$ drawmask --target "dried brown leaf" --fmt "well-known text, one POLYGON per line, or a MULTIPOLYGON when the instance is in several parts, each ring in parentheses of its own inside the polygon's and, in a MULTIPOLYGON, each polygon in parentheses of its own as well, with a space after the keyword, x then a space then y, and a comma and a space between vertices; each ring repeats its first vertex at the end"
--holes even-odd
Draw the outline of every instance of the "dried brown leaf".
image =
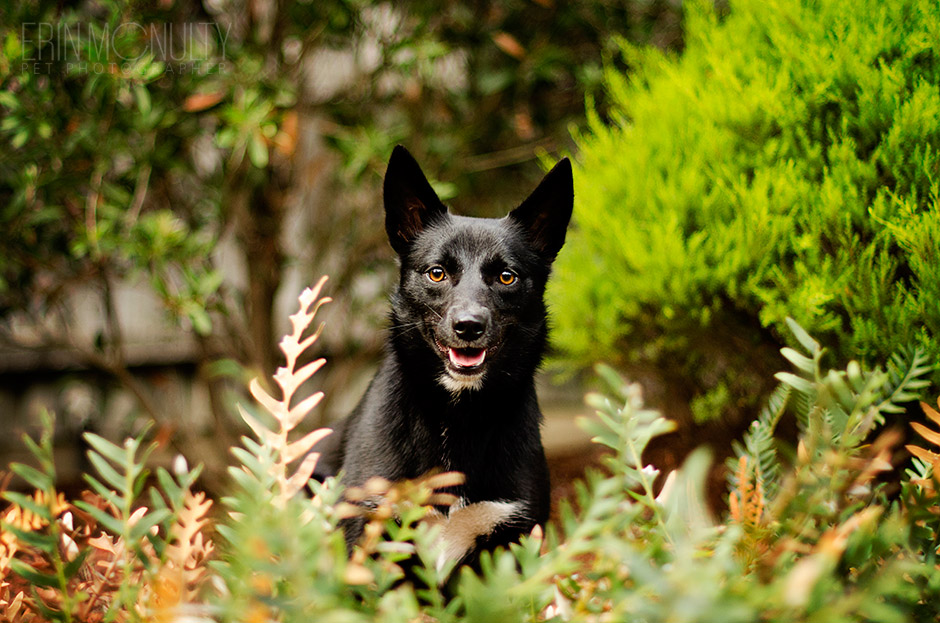
POLYGON ((183 106, 183 110, 187 112, 200 112, 218 104, 224 97, 225 93, 220 91, 212 93, 198 93, 188 96, 184 101, 183 106))
POLYGON ((361 516, 367 513, 367 509, 361 506, 347 502, 340 502, 335 506, 334 511, 337 517, 341 519, 348 519, 361 516))
POLYGON ((428 475, 422 479, 424 484, 432 489, 438 489, 446 487, 459 486, 466 482, 466 476, 461 472, 451 471, 428 475))
POLYGON ((296 389, 320 369, 326 362, 325 358, 320 358, 312 362, 293 372, 285 379, 277 379, 285 396, 292 396, 296 389))
POLYGON ((360 563, 350 562, 347 566, 344 573, 344 579, 347 584, 352 585, 364 585, 368 584, 374 580, 374 575, 370 570, 360 563))
POLYGON ((329 301, 328 297, 318 297, 327 278, 323 276, 313 289, 305 289, 299 297, 300 309, 290 317, 293 332, 282 339, 280 346, 285 355, 287 365, 278 369, 273 377, 281 390, 282 398, 278 400, 262 387, 256 378, 249 385, 250 394, 278 421, 278 429, 273 431, 239 407, 242 417, 261 441, 274 451, 277 460, 271 469, 278 483, 276 499, 280 505, 301 490, 308 482, 314 470, 319 454, 308 454, 315 444, 327 434, 328 430, 315 431, 294 442, 289 441, 289 434, 322 399, 322 392, 317 392, 290 409, 295 391, 324 365, 325 360, 321 358, 295 370, 298 357, 317 340, 323 325, 312 335, 300 341, 320 306, 329 301), (297 471, 290 474, 289 465, 307 453, 297 471))
POLYGON ((936 463, 940 459, 940 455, 915 445, 909 445, 904 446, 913 455, 932 465, 936 463))
POLYGON ((304 459, 298 469, 289 479, 286 486, 285 493, 286 497, 291 497, 304 488, 310 479, 316 466, 319 457, 319 453, 310 453, 304 459))
POLYGON ((732 520, 737 523, 752 525, 759 525, 763 517, 765 503, 761 480, 759 474, 754 473, 754 483, 751 482, 751 470, 748 465, 747 456, 740 456, 738 469, 736 473, 738 485, 729 495, 729 510, 732 520))
POLYGON ((292 430, 311 410, 317 406, 324 396, 323 392, 317 392, 300 403, 289 411, 283 422, 285 430, 292 430))
MULTIPOLYGON (((921 402, 920 404, 925 414, 929 418, 936 424, 940 425, 940 413, 925 402, 921 402)), ((938 397, 938 408, 940 408, 940 397, 938 397)))
POLYGON ((940 433, 936 432, 917 422, 911 422, 911 427, 926 440, 935 445, 940 446, 940 433))
POLYGON ((287 407, 285 403, 272 397, 260 384, 257 379, 252 379, 249 385, 249 390, 253 397, 270 413, 280 422, 283 422, 287 414, 287 407))
POLYGON ((492 35, 492 39, 495 45, 501 50, 510 56, 518 60, 522 60, 526 55, 526 50, 516 38, 510 34, 502 31, 498 31, 492 35))
POLYGON ((451 506, 457 503, 459 499, 457 495, 446 493, 434 493, 426 501, 427 504, 437 506, 451 506))
POLYGON ((242 418, 249 426, 259 439, 266 443, 272 444, 276 442, 276 436, 274 432, 265 427, 262 423, 249 413, 238 403, 237 408, 242 418))
MULTIPOLYGON (((306 350, 315 343, 320 336, 325 325, 321 323, 313 334, 298 343, 298 353, 302 352, 306 350)), ((332 299, 324 299, 317 305, 317 310, 324 302, 328 302, 332 299)), ((312 315, 310 317, 312 320, 312 315)))

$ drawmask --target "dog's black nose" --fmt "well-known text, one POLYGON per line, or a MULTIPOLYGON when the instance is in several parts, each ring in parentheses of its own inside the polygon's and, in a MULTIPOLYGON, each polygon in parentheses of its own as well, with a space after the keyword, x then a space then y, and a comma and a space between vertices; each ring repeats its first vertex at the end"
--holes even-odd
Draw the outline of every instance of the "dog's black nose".
POLYGON ((482 316, 474 315, 463 315, 454 322, 453 327, 455 334, 461 339, 469 342, 477 339, 483 335, 486 329, 485 320, 482 316))

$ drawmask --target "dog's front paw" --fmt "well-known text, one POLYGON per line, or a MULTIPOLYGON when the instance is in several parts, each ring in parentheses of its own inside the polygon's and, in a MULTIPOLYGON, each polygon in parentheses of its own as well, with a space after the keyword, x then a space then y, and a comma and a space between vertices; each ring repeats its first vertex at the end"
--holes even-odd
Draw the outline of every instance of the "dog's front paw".
POLYGON ((449 561, 460 561, 473 551, 479 537, 489 536, 500 526, 510 525, 526 518, 526 506, 524 502, 488 501, 467 504, 462 500, 450 508, 447 516, 436 512, 428 516, 426 520, 433 525, 442 525, 438 538, 440 547, 437 565, 439 571, 449 561))

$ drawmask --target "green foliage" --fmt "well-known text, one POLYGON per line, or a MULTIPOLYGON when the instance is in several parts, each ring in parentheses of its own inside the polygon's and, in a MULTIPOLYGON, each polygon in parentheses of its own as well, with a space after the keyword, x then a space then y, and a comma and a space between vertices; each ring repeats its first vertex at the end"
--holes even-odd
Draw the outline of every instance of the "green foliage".
POLYGON ((821 363, 825 350, 794 321, 787 317, 788 326, 805 353, 786 347, 780 351, 796 368, 796 373, 780 372, 775 375, 780 382, 740 443, 734 441, 735 457, 728 459, 731 487, 742 487, 741 476, 736 470, 741 458, 746 458, 749 467, 748 476, 752 475, 767 496, 772 497, 778 491, 781 463, 777 451, 776 426, 788 411, 792 414, 801 432, 816 441, 823 440, 820 452, 831 447, 858 448, 876 427, 884 424, 885 414, 902 412, 900 404, 915 400, 928 383, 924 378, 934 370, 927 364, 922 351, 895 354, 889 364, 889 373, 877 369, 866 371, 855 361, 850 362, 845 370, 822 370, 821 363))
MULTIPOLYGON (((746 621, 929 621, 936 613, 929 606, 936 598, 936 516, 924 521, 937 501, 931 469, 921 461, 916 477, 904 481, 904 505, 890 502, 874 477, 886 469, 897 437, 887 433, 868 445, 862 435, 877 430, 880 414, 891 411, 893 393, 914 391, 924 368, 899 386, 886 381, 885 373, 863 372, 854 362, 841 371, 821 371, 818 365, 821 349, 794 323, 804 350, 789 353, 800 364, 786 379, 754 426, 757 431, 741 447, 729 516, 715 524, 701 500, 708 458, 693 454, 657 496, 651 485, 655 470, 637 459, 651 436, 670 429, 664 419, 643 408, 635 386, 614 385, 615 398, 590 397, 600 417, 588 427, 598 441, 615 450, 608 460, 609 477, 591 476, 577 494, 577 511, 563 510, 560 526, 566 537, 559 543, 552 534, 542 557, 526 556, 524 546, 513 550, 522 572, 511 582, 499 556, 482 581, 473 580, 460 588, 489 584, 497 603, 512 613, 503 620, 535 620, 530 604, 542 605, 545 619, 578 621, 611 620, 746 621), (773 424, 790 403, 800 423, 799 450, 791 463, 764 449, 774 437, 773 424), (540 583, 554 575, 553 593, 540 583)), ((611 381, 610 370, 601 370, 602 376, 611 381)))
POLYGON ((724 17, 704 3, 690 3, 686 16, 687 48, 678 56, 623 46, 630 73, 608 70, 605 84, 612 104, 607 120, 590 116, 587 130, 577 136, 575 227, 556 265, 556 277, 548 292, 557 328, 553 338, 569 361, 583 366, 599 359, 662 370, 669 384, 694 401, 697 418, 751 409, 730 399, 771 390, 765 381, 779 364, 774 352, 787 336, 785 318, 790 314, 841 359, 858 358, 869 364, 885 361, 900 345, 909 344, 935 362, 938 355, 940 206, 936 171, 940 149, 940 57, 934 44, 940 23, 940 7, 930 0, 872 1, 733 0, 724 17))
POLYGON ((465 165, 468 154, 498 151, 528 140, 527 148, 475 163, 480 170, 532 160, 536 151, 561 143, 568 123, 583 119, 583 103, 575 95, 579 84, 596 86, 602 55, 610 56, 609 36, 615 32, 645 41, 657 33, 668 43, 679 38, 668 6, 631 11, 615 2, 599 1, 576 6, 518 3, 491 12, 481 22, 473 5, 412 2, 393 11, 349 0, 280 3, 257 9, 271 16, 244 24, 241 4, 215 8, 211 19, 195 3, 181 2, 148 7, 107 0, 96 5, 60 7, 51 2, 21 2, 5 11, 0 29, 0 94, 2 159, 0 163, 0 224, 6 232, 6 251, 0 259, 0 318, 60 295, 59 281, 83 282, 101 275, 116 279, 138 270, 148 277, 171 311, 189 320, 202 336, 213 331, 204 310, 221 306, 217 271, 209 256, 225 226, 240 219, 238 200, 272 201, 262 190, 291 182, 289 171, 303 118, 297 95, 321 88, 303 72, 317 51, 340 50, 360 65, 332 94, 305 97, 327 119, 326 132, 343 161, 347 181, 366 182, 361 174, 380 172, 395 141, 410 139, 413 151, 435 162, 465 165), (493 115, 503 108, 516 114, 493 115))
MULTIPOLYGON (((206 256, 216 241, 212 221, 218 219, 218 196, 183 156, 194 140, 203 134, 197 116, 179 106, 199 83, 195 74, 180 80, 167 79, 168 64, 145 29, 151 15, 143 13, 131 28, 122 2, 104 2, 93 17, 81 6, 61 9, 47 2, 18 3, 5 12, 2 32, 5 48, 0 67, 0 101, 4 119, 0 132, 5 157, 0 162, 0 193, 4 206, 0 221, 7 234, 0 266, 0 319, 15 311, 54 304, 63 293, 62 282, 100 284, 138 270, 150 275, 171 308, 185 316, 188 301, 210 306, 218 282, 206 256), (197 292, 194 283, 216 284, 197 292), (153 197, 162 195, 169 201, 159 206, 153 197)), ((219 41, 210 37, 203 52, 188 46, 180 63, 197 62, 202 54, 212 55, 219 41)))
POLYGON ((79 571, 88 554, 87 550, 70 560, 59 545, 63 538, 63 531, 55 519, 65 505, 64 500, 55 487, 55 472, 51 434, 52 430, 51 417, 44 413, 44 433, 38 443, 27 437, 23 440, 40 465, 39 470, 23 464, 11 464, 10 469, 25 480, 36 492, 32 497, 16 492, 4 492, 4 498, 35 518, 39 523, 49 526, 48 532, 40 533, 30 529, 33 522, 10 522, 8 517, 0 525, 0 530, 7 531, 15 539, 36 549, 47 563, 44 570, 38 569, 38 565, 11 558, 7 561, 11 570, 26 580, 36 588, 55 588, 62 596, 61 612, 56 612, 46 607, 42 612, 52 620, 71 621, 71 614, 81 600, 70 588, 69 584, 79 571))
POLYGON ((32 496, 12 491, 3 491, 3 497, 13 505, 0 516, 0 604, 7 608, 4 621, 28 623, 36 621, 93 621, 142 620, 145 611, 154 616, 177 606, 193 582, 203 575, 197 567, 213 548, 199 537, 192 541, 204 522, 203 516, 211 502, 202 504, 203 496, 194 497, 190 489, 201 471, 184 469, 174 477, 161 467, 155 474, 161 489, 150 488, 150 507, 143 506, 141 497, 149 472, 143 465, 154 446, 143 446, 145 432, 119 446, 90 433, 85 436, 90 447, 88 457, 99 477, 85 475, 94 492, 85 491, 80 501, 70 502, 56 490, 52 440, 53 430, 52 418, 46 415, 39 444, 24 436, 26 445, 38 463, 39 469, 15 462, 9 468, 35 490, 32 496))
MULTIPOLYGON (((0 205, 0 347, 53 350, 73 368, 96 368, 130 389, 153 420, 176 417, 126 371, 141 351, 127 346, 140 335, 127 317, 126 285, 148 284, 167 312, 167 322, 193 334, 191 357, 204 370, 219 358, 242 366, 208 379, 216 421, 226 421, 226 380, 277 365, 275 302, 284 279, 309 279, 305 266, 329 264, 345 295, 346 314, 363 319, 333 336, 332 347, 377 357, 381 341, 363 338, 363 329, 383 323, 382 292, 394 273, 380 218, 381 175, 392 147, 402 141, 437 177, 435 187, 444 198, 463 195, 462 211, 486 214, 520 198, 524 187, 540 178, 535 156, 570 143, 567 125, 584 121, 583 89, 598 89, 602 59, 614 57, 611 35, 671 47, 681 39, 677 5, 671 2, 508 2, 483 10, 474 2, 367 3, 360 0, 239 0, 208 5, 200 0, 145 3, 110 0, 62 5, 45 0, 4 5, 0 19, 0 205), (104 327, 74 331, 75 300, 101 308, 104 327)), ((226 448, 238 435, 216 438, 226 448)))
MULTIPOLYGON (((192 615, 216 621, 494 621, 843 621, 914 622, 935 620, 940 587, 937 577, 940 510, 940 452, 910 445, 917 459, 900 481, 900 497, 892 500, 876 477, 888 470, 900 436, 890 430, 878 434, 884 415, 916 393, 929 369, 918 352, 893 359, 894 372, 867 371, 853 361, 843 370, 823 370, 821 346, 793 321, 789 324, 801 348, 785 351, 796 372, 779 372, 780 385, 738 451, 727 516, 716 521, 704 502, 704 478, 710 467, 707 453, 695 452, 656 489, 657 470, 641 458, 650 441, 674 427, 658 413, 644 407, 639 386, 625 383, 608 367, 597 368, 610 391, 588 396, 598 415, 583 425, 608 450, 605 475, 591 471, 545 535, 538 529, 509 549, 482 555, 480 574, 442 558, 440 513, 430 509, 456 501, 441 490, 462 482, 462 476, 442 473, 396 484, 374 479, 359 489, 343 489, 339 481, 307 482, 316 454, 300 459, 324 430, 293 439, 294 430, 318 398, 291 403, 296 389, 319 369, 319 364, 296 365, 320 332, 307 333, 321 300, 316 289, 303 292, 300 311, 291 317, 294 331, 280 343, 289 363, 273 376, 283 393, 279 400, 253 382, 253 392, 269 418, 242 413, 255 435, 236 447, 227 514, 216 519, 214 532, 226 542, 221 554, 205 568, 213 549, 202 533, 209 504, 189 490, 198 474, 184 469, 176 479, 159 469, 150 508, 140 506, 148 449, 141 435, 119 446, 89 435, 89 457, 98 475, 87 479, 98 495, 76 505, 88 514, 77 527, 69 505, 55 490, 49 429, 39 443, 27 442, 41 468, 13 467, 38 492, 33 497, 9 492, 0 527, 0 604, 10 606, 8 620, 26 623, 49 621, 169 620, 192 615), (775 423, 786 409, 793 410, 799 431, 797 451, 788 461, 772 450, 775 423), (365 521, 362 539, 348 555, 340 520, 355 518, 365 521), (311 496, 297 495, 300 480, 309 487, 311 496)), ((940 432, 916 423, 914 430, 940 451, 940 432)), ((940 427, 940 413, 924 404, 929 420, 940 427)))

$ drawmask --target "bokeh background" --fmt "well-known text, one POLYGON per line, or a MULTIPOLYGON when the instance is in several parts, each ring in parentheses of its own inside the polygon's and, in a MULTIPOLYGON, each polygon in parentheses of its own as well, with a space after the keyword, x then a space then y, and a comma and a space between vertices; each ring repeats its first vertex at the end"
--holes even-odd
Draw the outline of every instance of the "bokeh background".
MULTIPOLYGON (((328 396, 311 426, 339 418, 357 402, 380 354, 389 293, 398 272, 385 237, 380 189, 385 164, 394 144, 403 143, 421 162, 441 197, 462 214, 499 217, 523 199, 543 175, 543 164, 572 151, 571 128, 583 125, 588 102, 604 115, 603 71, 624 65, 618 39, 675 51, 682 47, 681 14, 678 2, 428 2, 163 0, 152 4, 108 1, 7 3, 2 9, 4 45, 0 74, 2 122, 0 157, 0 423, 0 463, 25 459, 20 434, 36 432, 43 409, 56 414, 60 478, 77 483, 86 467, 80 433, 91 430, 116 441, 152 422, 163 462, 178 454, 206 464, 205 486, 219 487, 231 446, 243 432, 233 404, 246 401, 246 379, 269 376, 281 362, 277 344, 302 289, 326 273, 330 277, 321 352, 330 361, 317 386, 328 396)), ((581 410, 578 383, 558 386, 545 376, 542 399, 550 412, 550 454, 580 465, 584 447, 570 416, 581 410)))
POLYGON ((56 414, 60 477, 77 480, 86 467, 80 433, 91 430, 116 441, 150 423, 164 463, 178 454, 206 464, 205 487, 220 487, 231 446, 244 431, 234 409, 251 377, 268 378, 281 361, 277 345, 302 289, 327 273, 332 298, 319 351, 330 363, 309 390, 322 389, 328 398, 308 426, 327 424, 353 407, 376 366, 396 266, 382 226, 381 179, 392 146, 402 143, 419 159, 441 197, 462 214, 499 217, 527 196, 549 165, 565 154, 575 158, 576 215, 548 295, 555 325, 552 354, 541 382, 548 451, 561 483, 594 458, 574 421, 595 362, 606 361, 643 384, 648 400, 681 425, 651 446, 651 460, 666 471, 696 444, 711 443, 719 466, 777 382, 773 373, 790 367, 778 350, 794 341, 785 321, 791 316, 842 362, 857 358, 868 370, 918 351, 936 363, 940 328, 940 88, 937 4, 931 1, 850 2, 629 0, 375 3, 359 1, 194 0, 31 2, 0 4, 0 424, 0 464, 24 458, 19 434, 36 431, 42 410, 56 414))

